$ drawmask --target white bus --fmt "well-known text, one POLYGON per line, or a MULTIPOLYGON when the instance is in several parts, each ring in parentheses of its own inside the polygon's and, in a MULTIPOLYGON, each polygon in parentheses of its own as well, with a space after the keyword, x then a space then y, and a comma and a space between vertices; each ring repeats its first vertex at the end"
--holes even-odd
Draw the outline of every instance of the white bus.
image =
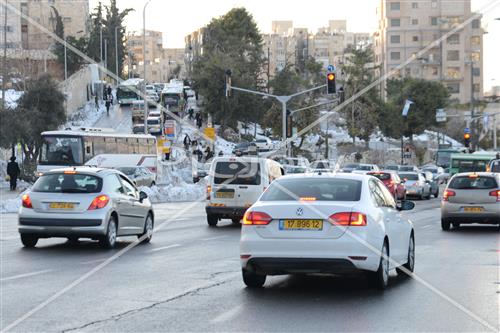
POLYGON ((54 131, 46 131, 41 134, 43 141, 37 171, 40 174, 52 169, 71 166, 92 165, 100 166, 100 161, 108 160, 105 167, 112 167, 109 160, 109 156, 117 156, 111 160, 116 160, 118 166, 124 166, 124 158, 128 161, 127 166, 133 165, 148 167, 151 171, 156 172, 157 147, 156 138, 150 135, 132 134, 118 133, 111 129, 87 128, 80 128, 78 129, 73 129, 54 131), (117 155, 123 156, 118 160, 117 155))
POLYGON ((118 86, 116 92, 116 96, 117 100, 120 105, 131 104, 136 100, 142 100, 142 97, 138 93, 142 92, 144 87, 145 83, 143 79, 136 78, 132 78, 122 82, 118 86))

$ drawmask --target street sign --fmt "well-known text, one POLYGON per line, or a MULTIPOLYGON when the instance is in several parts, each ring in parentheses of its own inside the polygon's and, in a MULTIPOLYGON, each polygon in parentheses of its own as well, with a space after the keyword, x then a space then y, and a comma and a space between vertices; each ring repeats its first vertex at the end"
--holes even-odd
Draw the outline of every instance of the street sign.
POLYGON ((464 129, 464 133, 470 133, 471 132, 470 129, 471 128, 465 127, 464 129))
POLYGON ((208 127, 204 129, 204 132, 205 136, 206 136, 212 140, 215 140, 216 136, 215 128, 211 127, 208 127))
POLYGON ((447 115, 445 110, 443 109, 436 109, 436 122, 446 122, 447 118, 447 115))
POLYGON ((331 72, 335 71, 335 67, 332 65, 328 65, 327 69, 330 73, 331 72))
POLYGON ((165 136, 169 139, 175 139, 176 135, 176 125, 175 120, 165 120, 164 125, 164 132, 165 136))

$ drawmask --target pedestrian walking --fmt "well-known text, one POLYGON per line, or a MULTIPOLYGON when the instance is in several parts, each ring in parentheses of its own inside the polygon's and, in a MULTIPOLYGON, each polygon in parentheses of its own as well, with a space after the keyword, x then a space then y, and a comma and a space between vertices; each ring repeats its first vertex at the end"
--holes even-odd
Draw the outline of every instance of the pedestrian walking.
POLYGON ((10 189, 11 191, 15 191, 17 186, 17 179, 20 173, 20 169, 18 163, 14 161, 16 161, 16 156, 11 156, 10 161, 7 165, 7 173, 10 179, 9 178, 10 184, 10 189))
POLYGON ((183 143, 186 151, 187 149, 188 151, 190 144, 191 146, 191 140, 188 134, 186 134, 184 138, 183 143))
POLYGON ((95 103, 96 109, 98 112, 99 108, 99 103, 98 96, 96 93, 95 98, 95 103))
POLYGON ((188 116, 189 120, 192 120, 193 118, 194 113, 194 109, 193 108, 189 108, 188 111, 188 116))
POLYGON ((103 89, 103 100, 107 100, 107 88, 104 84, 103 89))
POLYGON ((206 150, 205 151, 205 161, 207 161, 211 159, 214 155, 211 149, 210 150, 210 146, 207 146, 206 150))
POLYGON ((112 89, 110 85, 108 85, 107 89, 107 93, 108 97, 111 96, 111 101, 112 99, 112 89))
POLYGON ((112 103, 110 98, 109 98, 107 99, 106 100, 105 105, 107 113, 108 116, 109 114, 109 110, 112 103))
POLYGON ((201 144, 202 143, 198 143, 196 150, 197 152, 198 158, 198 162, 201 162, 203 157, 203 148, 201 144))

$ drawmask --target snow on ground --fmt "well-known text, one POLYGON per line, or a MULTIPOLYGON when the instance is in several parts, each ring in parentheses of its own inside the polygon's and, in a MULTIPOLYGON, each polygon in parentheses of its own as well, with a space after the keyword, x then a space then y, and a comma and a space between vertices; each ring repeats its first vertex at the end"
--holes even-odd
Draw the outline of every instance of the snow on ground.
POLYGON ((19 209, 21 206, 21 198, 24 194, 29 192, 29 188, 25 190, 20 194, 17 197, 4 200, 0 200, 0 213, 17 213, 19 209))
POLYGON ((17 107, 17 103, 18 99, 22 96, 24 92, 22 91, 17 91, 13 89, 9 89, 5 91, 5 99, 7 107, 12 109, 17 107))
POLYGON ((62 126, 62 128, 73 127, 73 126, 80 127, 93 127, 100 119, 106 112, 105 104, 100 103, 98 111, 96 109, 94 101, 90 101, 83 107, 78 110, 70 116, 66 124, 62 126))

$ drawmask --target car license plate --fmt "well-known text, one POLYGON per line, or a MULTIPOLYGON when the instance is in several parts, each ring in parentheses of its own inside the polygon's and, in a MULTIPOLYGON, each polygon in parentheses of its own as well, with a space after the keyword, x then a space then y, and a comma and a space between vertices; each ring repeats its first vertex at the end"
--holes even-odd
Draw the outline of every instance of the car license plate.
POLYGON ((68 203, 58 202, 54 202, 49 204, 49 208, 54 209, 73 209, 75 205, 74 203, 68 203))
POLYGON ((482 212, 484 210, 483 207, 463 207, 463 211, 466 212, 482 212))
POLYGON ((323 226, 323 220, 303 219, 289 219, 285 220, 280 220, 280 230, 314 230, 319 231, 317 230, 322 230, 323 226))
POLYGON ((234 196, 234 192, 216 192, 215 195, 216 198, 227 198, 232 199, 234 196))

